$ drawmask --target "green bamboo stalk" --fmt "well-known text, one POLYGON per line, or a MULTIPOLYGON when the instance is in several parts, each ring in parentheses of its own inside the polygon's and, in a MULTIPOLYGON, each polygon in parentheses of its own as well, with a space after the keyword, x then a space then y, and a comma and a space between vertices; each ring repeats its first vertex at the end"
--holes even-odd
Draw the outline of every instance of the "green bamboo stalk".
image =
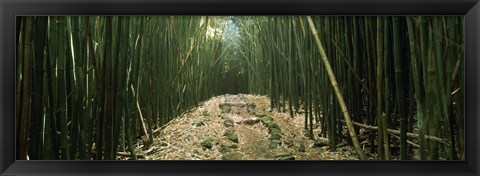
MULTIPOLYGON (((429 27, 428 38, 428 42, 429 48, 426 62, 427 66, 427 70, 428 77, 426 85, 427 89, 426 88, 427 106, 427 113, 429 116, 427 125, 428 127, 428 134, 436 137, 439 133, 438 129, 439 125, 439 119, 438 100, 438 96, 436 92, 437 88, 436 75, 436 69, 435 56, 433 52, 433 48, 434 44, 432 28, 431 23, 427 26, 429 27)), ((438 144, 430 141, 429 148, 429 160, 437 160, 439 157, 438 144)))
MULTIPOLYGON (((288 35, 287 33, 288 39, 288 51, 289 55, 288 64, 288 90, 288 95, 289 113, 291 118, 294 118, 293 106, 294 106, 292 99, 296 99, 295 91, 295 87, 293 82, 294 72, 293 62, 294 58, 293 49, 293 30, 288 30, 288 35)), ((293 27, 293 17, 290 17, 287 19, 288 23, 288 29, 292 29, 293 27)))
MULTIPOLYGON (((99 97, 103 97, 101 93, 102 91, 102 81, 100 76, 101 74, 99 69, 100 65, 97 60, 97 56, 99 52, 94 47, 94 42, 92 33, 95 29, 91 29, 91 22, 87 16, 86 28, 86 32, 88 44, 89 55, 92 65, 94 74, 92 74, 92 79, 94 79, 95 88, 92 95, 95 100, 92 105, 92 120, 96 128, 91 129, 95 131, 95 140, 90 143, 89 148, 93 148, 93 142, 96 150, 94 159, 102 159, 103 155, 103 119, 100 119, 99 114, 103 116, 102 109, 97 106, 103 107, 103 103, 102 102, 103 98, 97 98, 99 97)), ((99 21, 98 19, 93 19, 94 22, 99 21)), ((89 136, 93 137, 93 133, 89 136)))
POLYGON ((67 120, 67 95, 66 84, 67 86, 66 77, 66 46, 65 48, 66 42, 66 32, 65 25, 66 27, 65 17, 58 17, 58 37, 57 44, 58 42, 57 57, 57 64, 58 90, 58 95, 57 99, 58 105, 57 117, 59 122, 60 128, 60 142, 61 158, 64 160, 70 160, 68 143, 69 143, 68 137, 67 120))
MULTIPOLYGON (((328 131, 329 145, 331 150, 334 151, 336 150, 336 138, 335 131, 337 131, 336 124, 336 119, 334 114, 336 106, 335 106, 332 93, 333 93, 331 88, 326 86, 324 95, 329 95, 325 103, 329 105, 326 109, 325 116, 327 116, 328 122, 327 121, 328 127, 328 131)), ((326 35, 325 40, 327 41, 331 41, 331 39, 333 34, 332 29, 333 27, 331 17, 326 17, 325 21, 324 21, 326 29, 325 33, 326 35)), ((328 84, 328 79, 329 79, 327 75, 323 74, 323 84, 328 84)), ((328 53, 332 53, 331 46, 330 42, 327 42, 326 41, 327 50, 331 52, 326 52, 328 53)), ((332 58, 332 55, 328 56, 332 58)))
MULTIPOLYGON (((23 85, 22 84, 23 80, 21 74, 22 76, 23 70, 23 57, 25 42, 24 38, 26 30, 25 29, 25 17, 17 17, 16 22, 17 20, 17 36, 16 36, 18 43, 17 41, 16 66, 16 97, 15 108, 16 116, 16 120, 18 123, 21 119, 22 115, 22 110, 21 106, 23 106, 22 101, 23 101, 22 92, 23 85)), ((17 126, 18 128, 18 124, 16 124, 17 126)), ((17 144, 18 146, 18 141, 17 144)))
POLYGON ((22 160, 26 160, 28 153, 28 138, 29 134, 31 106, 32 84, 32 64, 34 52, 34 48, 33 44, 34 38, 33 32, 34 28, 34 17, 26 17, 25 22, 25 39, 23 43, 24 47, 23 54, 23 59, 22 88, 22 99, 21 109, 22 113, 18 120, 18 127, 17 125, 19 140, 17 143, 18 147, 17 159, 22 160))
POLYGON ((114 113, 115 111, 114 106, 115 102, 113 102, 113 87, 112 78, 113 74, 112 63, 113 59, 112 58, 112 17, 107 15, 106 20, 106 37, 103 68, 104 78, 104 85, 105 91, 104 96, 105 94, 104 116, 106 124, 105 125, 105 138, 104 136, 105 144, 105 160, 112 160, 117 155, 111 152, 115 151, 114 150, 113 141, 113 125, 115 120, 114 113))
POLYGON ((383 137, 384 149, 385 159, 388 160, 390 159, 390 144, 389 135, 387 129, 392 122, 392 110, 396 107, 392 108, 392 102, 395 102, 395 95, 390 92, 395 92, 395 89, 391 80, 391 77, 394 77, 394 73, 393 73, 391 68, 394 67, 391 61, 390 47, 391 43, 390 39, 392 36, 390 30, 391 17, 385 17, 383 27, 384 25, 384 32, 383 55, 384 73, 383 73, 385 81, 383 87, 385 93, 384 98, 384 105, 385 103, 384 111, 385 111, 382 117, 381 121, 383 129, 383 137))
POLYGON ((453 38, 454 40, 456 37, 455 30, 455 23, 456 17, 442 17, 448 19, 443 23, 447 23, 444 28, 447 35, 446 42, 447 54, 446 52, 447 58, 445 76, 447 78, 446 85, 445 92, 443 93, 445 97, 446 110, 448 114, 449 119, 449 133, 452 145, 450 149, 451 155, 453 160, 458 160, 457 152, 456 148, 457 146, 455 137, 456 129, 455 130, 456 123, 454 115, 452 111, 452 94, 450 93, 452 90, 454 78, 450 81, 448 78, 450 78, 454 71, 452 70, 454 69, 455 57, 454 53, 455 51, 454 47, 452 47, 452 43, 449 39, 453 38), (447 59, 452 58, 454 59, 447 59))
POLYGON ((44 62, 45 58, 44 54, 46 41, 47 27, 48 20, 47 17, 36 17, 35 22, 34 59, 34 64, 35 72, 33 75, 34 84, 33 82, 32 105, 30 118, 29 145, 29 160, 35 160, 43 158, 43 153, 40 149, 40 143, 42 136, 41 126, 43 119, 44 115, 43 110, 44 102, 43 98, 44 86, 44 62))
POLYGON ((58 129, 57 124, 57 115, 56 111, 57 107, 57 103, 56 94, 52 93, 57 91, 56 84, 57 80, 53 78, 54 71, 53 70, 56 56, 57 36, 58 38, 57 31, 58 33, 57 26, 56 17, 50 17, 49 20, 50 25, 49 28, 49 32, 47 46, 47 69, 46 67, 47 75, 47 80, 48 82, 47 87, 49 106, 48 111, 50 124, 50 130, 49 130, 52 149, 53 151, 52 159, 59 159, 59 139, 57 133, 58 129))
MULTIPOLYGON (((78 145, 79 157, 83 160, 87 158, 87 154, 86 147, 87 143, 86 134, 86 124, 84 124, 85 119, 87 119, 86 115, 87 111, 86 112, 87 101, 86 84, 87 84, 85 75, 86 63, 87 58, 86 57, 87 50, 86 49, 86 39, 81 35, 84 35, 84 28, 80 28, 80 26, 84 26, 84 22, 83 17, 73 17, 72 21, 74 30, 73 40, 73 44, 75 60, 75 73, 77 85, 77 95, 78 97, 76 101, 78 101, 76 108, 78 113, 74 113, 76 116, 76 120, 77 125, 72 125, 73 129, 77 131, 78 135, 78 145)), ((71 150, 74 151, 75 149, 71 150)))
MULTIPOLYGON (((85 74, 85 78, 86 88, 85 92, 87 100, 92 100, 96 98, 98 84, 97 84, 98 77, 94 77, 97 73, 96 69, 88 69, 94 66, 93 64, 95 60, 95 56, 93 46, 90 28, 90 17, 86 16, 84 19, 83 29, 85 32, 86 37, 84 46, 86 51, 85 58, 85 63, 83 67, 83 73, 85 74)), ((94 130, 95 121, 97 113, 97 104, 96 106, 97 101, 85 101, 86 103, 85 110, 88 118, 83 118, 83 127, 85 132, 85 158, 92 159, 92 150, 94 139, 94 134, 95 128, 94 130)))
MULTIPOLYGON (((464 159, 464 143, 465 145, 464 138, 464 112, 462 111, 464 107, 464 89, 465 91, 464 82, 464 65, 463 52, 463 47, 461 48, 456 48, 455 52, 457 53, 455 57, 458 63, 460 71, 456 74, 460 78, 458 81, 458 85, 460 89, 458 95, 457 93, 458 100, 457 98, 458 105, 457 112, 459 112, 456 117, 456 121, 458 134, 457 133, 458 141, 458 148, 459 158, 464 159)), ((455 21, 455 28, 458 35, 456 38, 457 43, 462 43, 464 34, 463 35, 464 30, 459 30, 461 29, 460 25, 464 23, 461 17, 457 17, 455 21)))
MULTIPOLYGON (((45 107, 44 118, 42 119, 42 123, 44 124, 41 129, 42 135, 40 143, 40 147, 39 151, 43 153, 39 157, 40 159, 51 160, 53 160, 53 154, 55 151, 53 150, 51 134, 51 130, 52 128, 50 124, 51 124, 51 119, 49 110, 49 106, 48 102, 49 98, 48 89, 48 84, 47 79, 44 79, 44 83, 42 83, 46 86, 44 90, 43 96, 45 107)), ((48 68, 45 61, 49 58, 48 45, 46 45, 46 49, 44 63, 45 67, 44 68, 48 68)), ((44 71, 49 70, 47 69, 44 71)), ((48 44, 48 39, 47 42, 48 44)))
MULTIPOLYGON (((113 98, 115 112, 114 119, 112 151, 111 154, 116 155, 119 143, 119 138, 120 136, 124 137, 124 134, 119 134, 125 130, 121 130, 122 124, 125 120, 125 115, 123 110, 123 101, 125 97, 125 92, 120 90, 125 88, 124 83, 125 79, 124 75, 125 71, 119 68, 125 68, 124 64, 126 61, 126 57, 127 43, 125 42, 128 38, 128 35, 124 35, 124 25, 125 17, 121 17, 117 17, 117 31, 114 39, 116 47, 113 52, 113 59, 116 59, 113 68, 116 70, 112 70, 114 74, 112 77, 113 81, 112 84, 113 88, 112 89, 114 95, 113 98)), ((124 146, 125 142, 123 140, 120 146, 124 146)), ((120 148, 125 149, 125 146, 120 148)))
POLYGON ((76 66, 75 59, 78 59, 78 52, 76 47, 75 49, 75 43, 73 38, 74 34, 73 23, 72 17, 66 17, 66 33, 67 37, 66 41, 67 47, 67 58, 66 63, 67 71, 66 69, 67 83, 67 109, 69 110, 67 114, 67 121, 70 121, 72 124, 68 130, 68 133, 70 137, 70 144, 69 153, 70 159, 76 159, 77 150, 78 146, 78 140, 79 132, 78 127, 79 119, 78 115, 80 114, 78 106, 79 102, 78 87, 77 77, 75 68, 76 66))
POLYGON ((393 17, 393 44, 394 48, 393 53, 395 69, 395 76, 397 101, 397 105, 399 113, 400 119, 400 160, 408 160, 407 149, 407 122, 405 104, 406 103, 404 90, 408 90, 403 83, 403 72, 402 68, 404 67, 401 57, 402 53, 401 44, 402 46, 400 27, 400 21, 399 17, 393 17))
POLYGON ((412 76, 414 80, 415 94, 416 100, 415 98, 416 103, 417 111, 416 110, 419 132, 420 157, 424 161, 426 158, 426 145, 424 129, 425 122, 423 114, 424 110, 423 109, 423 101, 422 103, 424 89, 421 86, 421 79, 419 71, 418 72, 419 67, 417 61, 417 48, 415 45, 416 39, 413 23, 413 17, 407 17, 407 24, 409 36, 409 41, 411 65, 413 74, 412 76))
MULTIPOLYGON (((446 96, 450 96, 450 90, 446 91, 445 88, 445 84, 444 79, 448 79, 450 75, 446 76, 444 66, 445 68, 445 61, 443 57, 442 51, 444 50, 441 44, 441 38, 437 35, 442 34, 442 30, 443 28, 440 22, 440 17, 433 17, 433 31, 432 31, 435 35, 433 36, 434 44, 433 49, 434 47, 435 67, 436 79, 438 87, 437 93, 440 107, 441 111, 441 116, 446 124, 446 127, 442 127, 447 131, 447 134, 449 134, 450 128, 450 119, 448 109, 449 109, 446 102, 446 96)), ((447 158, 452 160, 454 151, 454 146, 447 149, 447 158)), ((448 140, 451 142, 451 136, 447 135, 448 140)))
MULTIPOLYGON (((137 158, 134 146, 133 145, 132 135, 131 133, 132 129, 130 125, 130 121, 133 120, 129 117, 132 117, 131 112, 131 107, 129 103, 129 99, 130 95, 128 87, 130 80, 130 74, 131 70, 129 66, 130 61, 131 62, 129 58, 131 58, 133 52, 128 52, 129 56, 125 56, 126 60, 123 67, 125 71, 126 69, 127 71, 126 75, 127 73, 126 79, 122 87, 123 92, 122 90, 125 100, 122 105, 124 110, 124 120, 123 118, 124 124, 124 133, 129 151, 131 156, 132 156, 132 159, 136 160, 137 158)), ((125 25, 127 37, 121 39, 126 41, 124 42, 123 42, 129 50, 133 47, 130 45, 131 41, 129 37, 131 33, 130 32, 131 17, 124 17, 126 22, 125 25)), ((121 51, 123 54, 127 54, 126 49, 121 51)))
MULTIPOLYGON (((427 71, 428 62, 427 61, 427 49, 426 44, 427 46, 426 31, 426 20, 421 16, 419 17, 420 41, 420 53, 421 57, 420 58, 422 62, 421 64, 422 68, 422 74, 421 72, 423 82, 419 82, 421 89, 423 86, 423 91, 418 91, 421 92, 425 92, 426 97, 427 87, 428 84, 424 84, 427 80, 428 76, 427 71)), ((425 101, 421 103, 425 105, 424 116, 419 127, 420 131, 419 130, 419 135, 421 140, 425 141, 425 135, 427 134, 428 120, 430 115, 428 109, 426 101, 428 100, 423 100, 425 101)), ((423 152, 423 155, 421 152, 421 159, 426 161, 428 153, 427 152, 423 152)), ((429 144, 425 142, 425 146, 424 150, 420 149, 422 151, 427 150, 427 148, 429 144)))
POLYGON ((382 69, 383 63, 382 65, 383 57, 383 26, 382 17, 377 17, 377 59, 376 74, 376 78, 377 84, 376 82, 377 96, 377 113, 378 127, 379 125, 378 131, 378 135, 377 139, 378 145, 378 159, 382 160, 386 159, 385 153, 386 149, 384 147, 384 135, 388 135, 389 134, 384 134, 385 125, 383 122, 384 118, 382 114, 383 113, 382 98, 382 94, 380 90, 382 90, 382 84, 383 74, 382 69))

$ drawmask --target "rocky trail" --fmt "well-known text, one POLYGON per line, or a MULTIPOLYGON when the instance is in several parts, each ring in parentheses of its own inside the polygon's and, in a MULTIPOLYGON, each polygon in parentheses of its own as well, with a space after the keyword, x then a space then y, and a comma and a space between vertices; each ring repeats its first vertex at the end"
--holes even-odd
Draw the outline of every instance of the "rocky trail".
MULTIPOLYGON (((351 146, 345 145, 337 148, 336 152, 328 151, 327 139, 314 135, 314 141, 304 135, 304 114, 295 114, 294 118, 290 117, 288 112, 267 111, 270 107, 268 96, 261 96, 240 94, 238 95, 225 95, 214 97, 171 121, 155 133, 155 138, 152 144, 148 148, 140 145, 136 149, 141 159, 150 160, 358 160, 355 152, 351 146)), ((313 130, 315 134, 319 134, 320 126, 313 130)), ((119 159, 129 159, 128 156, 119 159)))

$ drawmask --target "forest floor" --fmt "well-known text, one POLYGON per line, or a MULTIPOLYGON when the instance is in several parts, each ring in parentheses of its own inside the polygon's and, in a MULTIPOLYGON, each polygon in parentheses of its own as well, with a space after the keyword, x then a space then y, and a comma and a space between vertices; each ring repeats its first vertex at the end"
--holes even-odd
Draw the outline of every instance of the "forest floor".
POLYGON ((305 136, 303 113, 295 114, 292 119, 288 112, 269 111, 270 107, 270 99, 265 96, 247 95, 239 94, 237 95, 225 95, 214 97, 202 103, 197 107, 190 110, 169 122, 155 133, 155 138, 149 147, 137 147, 137 153, 144 156, 138 159, 155 160, 358 160, 353 147, 349 145, 338 146, 335 152, 330 151, 326 145, 328 140, 319 136, 320 126, 315 126, 313 140, 305 136))

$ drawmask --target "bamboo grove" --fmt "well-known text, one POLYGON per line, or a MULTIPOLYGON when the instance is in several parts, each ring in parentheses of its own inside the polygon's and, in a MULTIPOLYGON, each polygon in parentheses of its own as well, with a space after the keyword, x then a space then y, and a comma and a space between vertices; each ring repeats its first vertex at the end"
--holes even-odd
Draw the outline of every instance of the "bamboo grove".
POLYGON ((16 113, 17 131, 17 159, 76 160, 114 160, 118 151, 128 151, 136 160, 135 148, 137 144, 151 145, 155 131, 177 116, 214 96, 229 93, 247 93, 270 96, 271 111, 289 112, 291 118, 301 115, 305 120, 305 130, 298 133, 312 138, 316 135, 328 137, 329 149, 334 151, 343 139, 354 147, 360 159, 364 159, 367 152, 382 160, 388 160, 399 154, 402 160, 413 159, 416 154, 420 160, 456 160, 464 158, 464 62, 463 17, 451 16, 381 16, 375 17, 325 16, 215 17, 185 16, 57 17, 46 17, 17 17, 16 113), (226 42, 227 30, 220 30, 228 19, 239 27, 239 35, 226 42), (313 127, 321 126, 321 134, 313 134, 313 127))
POLYGON ((242 50, 248 63, 249 89, 250 93, 267 94, 271 97, 271 108, 280 111, 288 111, 292 117, 300 111, 304 111, 306 135, 313 136, 313 124, 320 123, 323 136, 328 136, 330 148, 334 150, 341 137, 349 135, 341 134, 348 124, 343 117, 348 114, 355 125, 354 134, 359 134, 361 128, 372 130, 367 139, 361 141, 369 141, 370 153, 376 153, 379 159, 390 159, 391 152, 390 145, 400 149, 400 159, 410 159, 413 154, 413 148, 418 148, 421 160, 454 159, 463 158, 464 151, 463 96, 464 85, 463 34, 463 17, 444 17, 315 17, 309 22, 308 17, 285 17, 244 17, 242 28, 244 34, 241 42, 244 46, 242 50), (330 66, 333 72, 335 84, 327 73, 330 66), (336 94, 335 87, 339 88, 340 98, 336 94), (325 67, 325 60, 332 65, 325 67), (316 36, 321 41, 315 42, 316 36))
POLYGON ((207 26, 215 21, 205 17, 19 17, 17 21, 18 38, 17 87, 17 110, 19 159, 26 159, 27 152, 30 159, 114 159, 118 150, 128 150, 135 156, 133 148, 138 139, 147 144, 152 141, 153 130, 163 125, 185 109, 195 106, 199 102, 219 93, 220 88, 213 73, 221 72, 223 65, 220 56, 222 49, 222 44, 220 39, 206 37, 207 26))

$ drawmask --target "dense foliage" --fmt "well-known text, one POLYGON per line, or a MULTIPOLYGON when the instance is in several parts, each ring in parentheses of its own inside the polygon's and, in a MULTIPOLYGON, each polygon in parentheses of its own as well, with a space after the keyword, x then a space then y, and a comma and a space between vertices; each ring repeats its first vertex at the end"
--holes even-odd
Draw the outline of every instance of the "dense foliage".
POLYGON ((305 133, 313 138, 313 124, 321 124, 322 136, 328 136, 330 149, 334 150, 337 143, 344 138, 357 147, 359 156, 364 154, 358 147, 358 140, 368 143, 370 153, 376 153, 379 159, 390 159, 394 148, 400 148, 401 159, 410 159, 417 147, 421 159, 461 159, 464 153, 464 100, 463 17, 327 17, 199 17, 174 16, 96 17, 17 17, 17 72, 16 77, 17 159, 48 159, 115 159, 118 150, 128 150, 135 159, 135 143, 150 145, 155 131, 176 116, 213 96, 228 93, 246 93, 268 95, 271 100, 271 110, 288 111, 292 117, 297 113, 305 113, 305 133), (371 131, 361 133, 361 128, 371 131), (343 134, 347 128, 350 135, 343 134))

